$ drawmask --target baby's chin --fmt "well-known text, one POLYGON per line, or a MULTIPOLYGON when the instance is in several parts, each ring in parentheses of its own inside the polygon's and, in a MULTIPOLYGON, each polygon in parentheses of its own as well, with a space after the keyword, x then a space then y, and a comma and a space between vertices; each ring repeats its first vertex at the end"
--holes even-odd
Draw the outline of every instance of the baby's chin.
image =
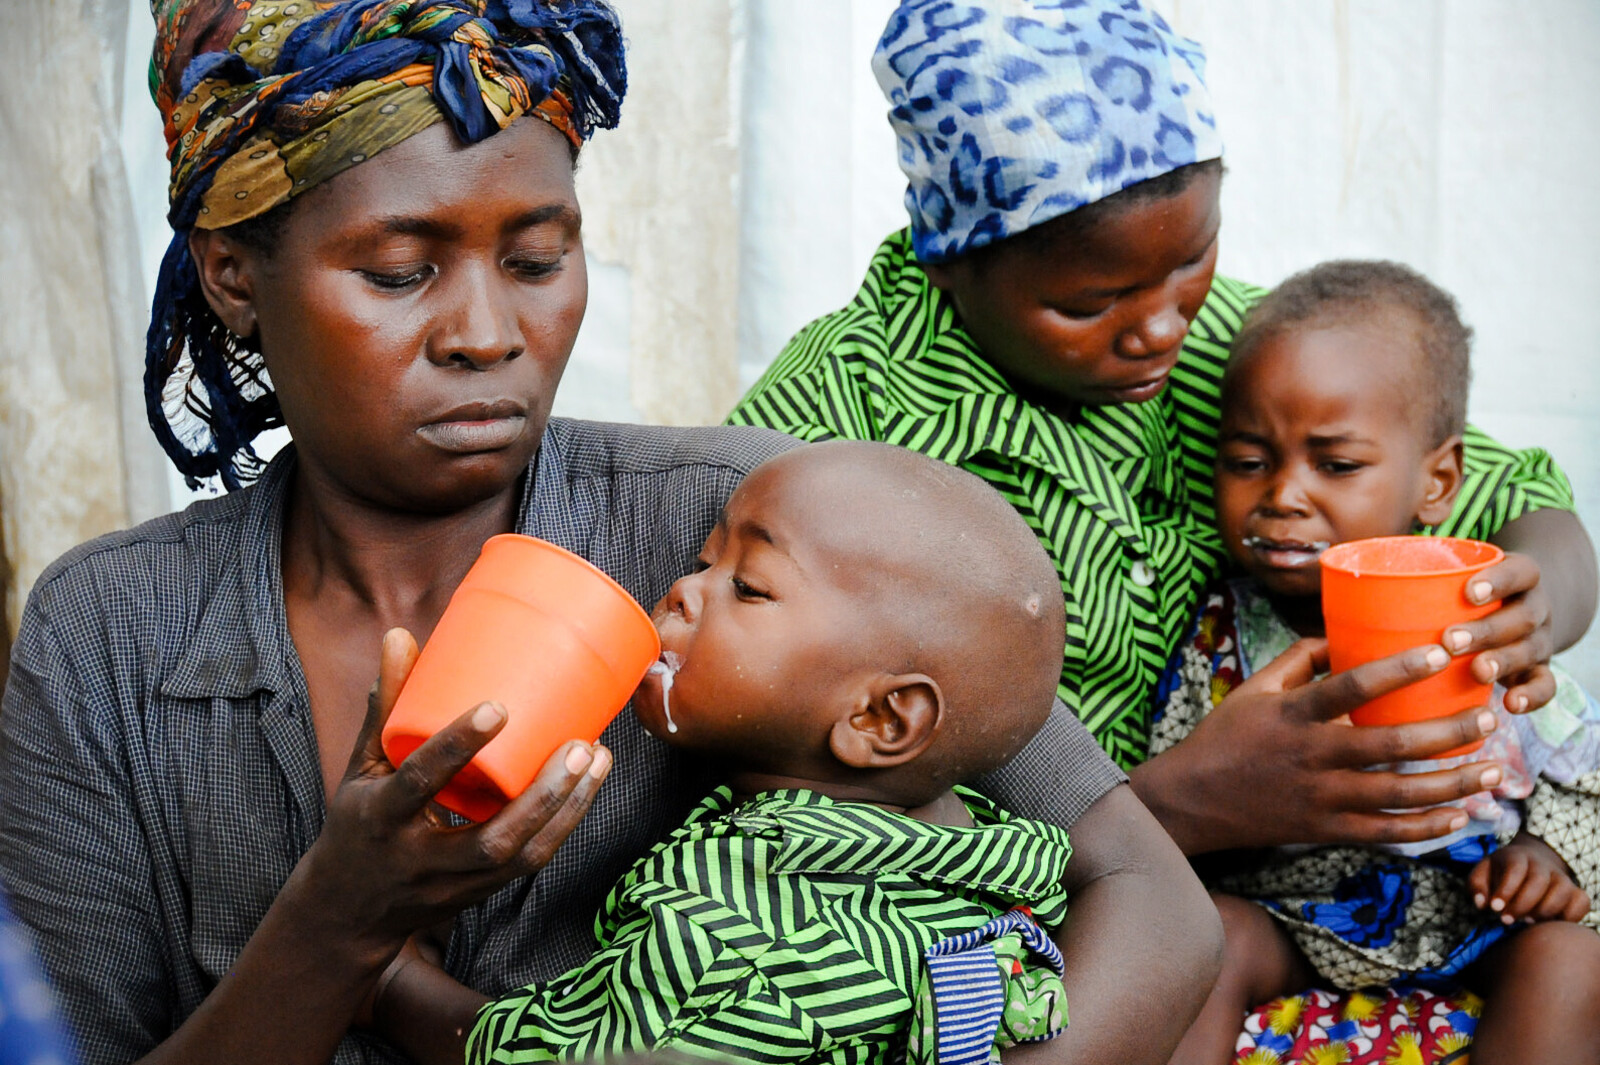
POLYGON ((1306 574, 1286 574, 1281 571, 1274 571, 1263 575, 1256 575, 1256 581, 1267 595, 1275 599, 1320 599, 1320 573, 1306 574))
POLYGON ((1254 565, 1254 559, 1235 559, 1242 569, 1271 598, 1295 599, 1320 598, 1320 564, 1314 561, 1305 566, 1292 569, 1254 565))

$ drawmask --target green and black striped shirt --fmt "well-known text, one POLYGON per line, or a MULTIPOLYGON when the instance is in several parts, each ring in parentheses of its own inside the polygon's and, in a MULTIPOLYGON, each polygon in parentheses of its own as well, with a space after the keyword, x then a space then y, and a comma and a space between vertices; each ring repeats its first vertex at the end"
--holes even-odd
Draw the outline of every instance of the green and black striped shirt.
POLYGON ((746 1062, 886 1063, 905 1045, 925 950, 940 940, 973 931, 1009 908, 1028 905, 1040 926, 1051 930, 1065 921, 1067 900, 1061 884, 1072 849, 1064 829, 1006 814, 975 792, 960 790, 976 826, 959 828, 928 824, 863 803, 839 802, 806 790, 774 791, 737 806, 722 787, 616 885, 595 925, 600 950, 588 963, 556 979, 504 997, 482 1009, 468 1043, 468 1065, 513 1065, 663 1049, 746 1062))
MULTIPOLYGON (((1169 388, 1150 402, 1084 408, 1069 421, 1023 399, 983 357, 957 320, 951 302, 926 278, 903 230, 882 243, 852 303, 804 327, 730 415, 729 423, 769 426, 809 441, 835 437, 882 440, 914 449, 970 470, 996 487, 1028 521, 1055 562, 1066 598, 1067 639, 1059 693, 1121 766, 1130 768, 1146 758, 1152 691, 1207 582, 1219 573, 1225 557, 1215 526, 1212 490, 1221 380, 1232 337, 1263 290, 1219 276, 1191 328, 1169 388)), ((1469 427, 1466 451, 1467 475, 1452 517, 1435 531, 1484 539, 1530 509, 1573 506, 1567 479, 1542 450, 1511 451, 1469 427)))

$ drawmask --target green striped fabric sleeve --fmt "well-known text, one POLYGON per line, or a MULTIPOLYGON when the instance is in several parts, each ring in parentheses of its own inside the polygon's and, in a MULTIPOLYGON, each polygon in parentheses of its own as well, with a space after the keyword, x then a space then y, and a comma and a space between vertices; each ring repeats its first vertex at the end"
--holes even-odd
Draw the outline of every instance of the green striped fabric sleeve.
POLYGON ((1465 477, 1450 517, 1431 531, 1437 534, 1489 539, 1505 525, 1531 511, 1546 508, 1573 510, 1575 501, 1567 478, 1549 454, 1540 448, 1514 449, 1505 447, 1475 427, 1469 426, 1464 437, 1465 477))
MULTIPOLYGON (((880 420, 867 408, 872 391, 854 378, 851 359, 837 346, 846 342, 840 337, 844 314, 822 318, 803 328, 788 344, 727 419, 728 424, 770 427, 808 442, 833 438, 876 439, 873 428, 880 420)), ((864 373, 865 365, 856 365, 864 373)))

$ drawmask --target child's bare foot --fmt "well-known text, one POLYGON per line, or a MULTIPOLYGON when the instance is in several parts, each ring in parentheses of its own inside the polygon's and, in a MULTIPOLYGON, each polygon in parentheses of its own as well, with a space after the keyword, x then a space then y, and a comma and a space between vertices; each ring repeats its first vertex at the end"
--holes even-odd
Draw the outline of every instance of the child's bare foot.
POLYGON ((1521 920, 1529 922, 1557 920, 1570 922, 1579 920, 1589 911, 1591 902, 1585 892, 1578 887, 1561 857, 1539 838, 1520 832, 1511 842, 1477 864, 1469 875, 1468 883, 1478 907, 1499 914, 1506 925, 1521 920))
POLYGON ((1246 1010, 1280 996, 1302 990, 1314 984, 1315 975, 1284 929, 1262 907, 1237 897, 1215 893, 1212 897, 1223 922, 1225 937, 1223 968, 1202 1011, 1171 1058, 1171 1065, 1225 1065, 1232 1060, 1246 1010))
POLYGON ((1494 946, 1470 973, 1477 990, 1484 995, 1486 1005, 1475 1035, 1471 1056, 1472 1065, 1519 1065, 1533 1061, 1545 1065, 1591 1065, 1600 1061, 1600 934, 1585 926, 1562 921, 1548 921, 1522 929, 1494 946))

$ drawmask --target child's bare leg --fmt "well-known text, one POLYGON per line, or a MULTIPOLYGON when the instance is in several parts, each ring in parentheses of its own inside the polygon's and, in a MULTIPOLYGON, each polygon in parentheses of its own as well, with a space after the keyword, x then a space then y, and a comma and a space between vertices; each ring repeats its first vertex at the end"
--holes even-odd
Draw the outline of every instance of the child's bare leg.
POLYGON ((1171 1059, 1172 1065, 1223 1065, 1231 1061, 1245 1013, 1252 1007, 1312 985, 1315 975, 1284 929, 1259 906, 1231 895, 1212 895, 1223 922, 1225 937, 1223 968, 1209 998, 1171 1059))
POLYGON ((1530 925, 1492 948, 1469 974, 1485 999, 1485 1010, 1477 1028, 1471 1053, 1472 1065, 1514 1065, 1533 1061, 1545 1065, 1593 1065, 1600 1060, 1600 934, 1584 926, 1558 920, 1530 925))

